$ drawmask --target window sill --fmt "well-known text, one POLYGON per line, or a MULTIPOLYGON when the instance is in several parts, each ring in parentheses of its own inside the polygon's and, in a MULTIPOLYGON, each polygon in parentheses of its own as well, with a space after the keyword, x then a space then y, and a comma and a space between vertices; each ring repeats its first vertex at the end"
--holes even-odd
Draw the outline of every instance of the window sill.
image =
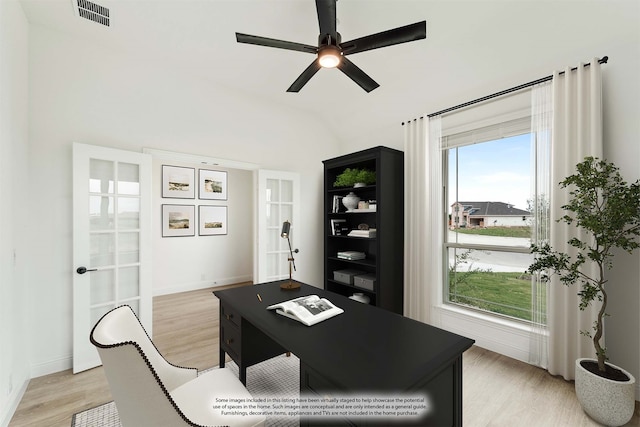
POLYGON ((496 352, 521 361, 528 363, 531 337, 534 330, 532 325, 482 313, 460 307, 447 304, 442 304, 435 307, 435 323, 441 328, 475 340, 477 346, 496 352))

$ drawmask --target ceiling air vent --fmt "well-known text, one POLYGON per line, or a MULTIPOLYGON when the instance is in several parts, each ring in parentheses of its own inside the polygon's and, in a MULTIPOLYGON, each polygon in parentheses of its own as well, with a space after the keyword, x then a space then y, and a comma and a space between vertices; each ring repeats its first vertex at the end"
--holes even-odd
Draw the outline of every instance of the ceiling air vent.
POLYGON ((87 19, 106 26, 110 26, 109 9, 87 0, 72 0, 73 7, 75 12, 77 16, 87 19))

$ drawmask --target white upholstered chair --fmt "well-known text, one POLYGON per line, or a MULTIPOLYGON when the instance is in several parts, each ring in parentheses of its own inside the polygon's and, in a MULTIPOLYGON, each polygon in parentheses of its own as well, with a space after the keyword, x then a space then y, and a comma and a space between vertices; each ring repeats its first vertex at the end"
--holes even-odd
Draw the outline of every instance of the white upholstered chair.
POLYGON ((216 398, 251 398, 249 392, 233 373, 226 368, 214 369, 199 376, 197 369, 178 367, 168 362, 156 348, 131 308, 126 305, 114 309, 103 316, 94 327, 90 335, 91 342, 97 347, 123 427, 164 426, 218 426, 223 425, 245 427, 264 425, 265 417, 260 415, 254 416, 223 415, 219 409, 215 409, 216 398))

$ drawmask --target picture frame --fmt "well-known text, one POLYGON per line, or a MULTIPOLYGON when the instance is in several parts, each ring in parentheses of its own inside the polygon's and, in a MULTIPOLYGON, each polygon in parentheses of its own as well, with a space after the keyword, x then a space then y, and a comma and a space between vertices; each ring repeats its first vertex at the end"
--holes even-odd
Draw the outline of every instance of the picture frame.
POLYGON ((195 205, 162 204, 162 237, 178 237, 195 236, 195 205))
POLYGON ((182 167, 166 165, 162 165, 162 198, 195 199, 195 168, 182 167))
POLYGON ((205 200, 227 200, 227 172, 214 170, 199 169, 199 198, 205 200))
POLYGON ((228 230, 228 213, 227 206, 201 205, 199 207, 199 236, 226 235, 228 230))

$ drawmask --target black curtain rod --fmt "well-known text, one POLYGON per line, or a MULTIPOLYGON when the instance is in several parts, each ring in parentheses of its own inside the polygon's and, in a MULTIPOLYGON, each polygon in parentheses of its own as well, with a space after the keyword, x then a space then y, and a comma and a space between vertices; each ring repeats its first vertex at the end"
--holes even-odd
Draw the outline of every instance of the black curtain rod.
MULTIPOLYGON (((466 102, 462 104, 429 114, 426 117, 432 117, 450 112, 488 100, 529 87, 533 86, 537 84, 552 80, 554 75, 550 75, 527 83, 486 96, 470 101, 466 102)), ((605 56, 597 61, 601 64, 606 64, 608 61, 608 56, 605 56)), ((577 66, 570 70, 573 71, 577 70, 577 66)), ((587 67, 591 64, 588 63, 583 66, 587 67)), ((566 72, 562 71, 558 74, 563 74, 566 72)), ((404 125, 403 121, 402 125, 404 125)))

